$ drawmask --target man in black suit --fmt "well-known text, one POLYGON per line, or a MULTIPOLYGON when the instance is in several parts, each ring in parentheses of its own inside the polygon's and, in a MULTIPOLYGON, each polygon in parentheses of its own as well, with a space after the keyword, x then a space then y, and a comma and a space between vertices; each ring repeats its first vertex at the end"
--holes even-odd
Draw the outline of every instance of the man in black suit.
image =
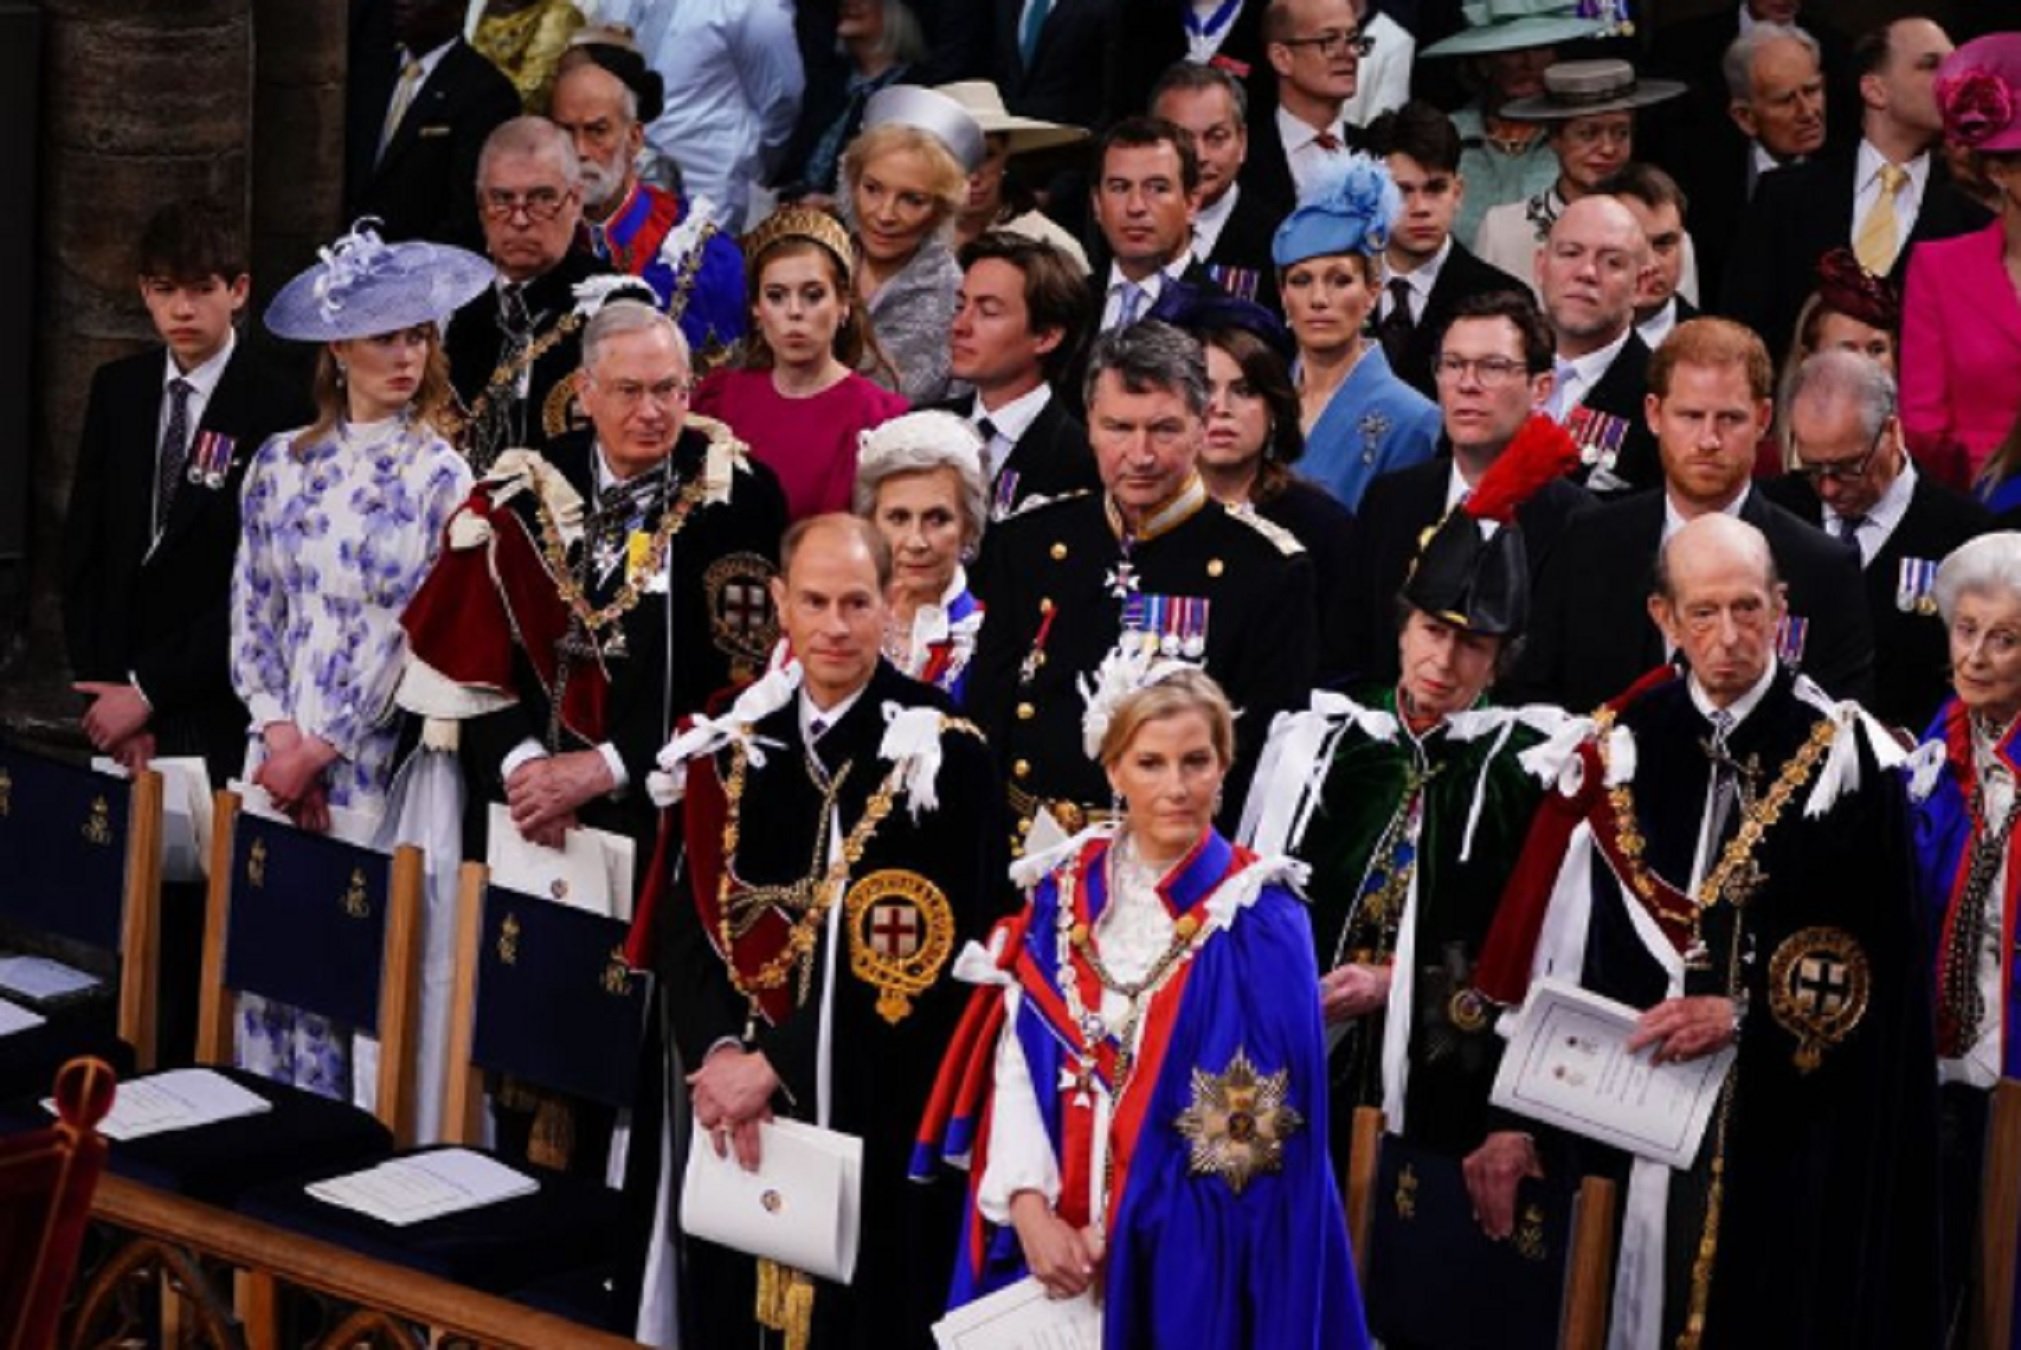
POLYGON ((1869 708, 1887 724, 1919 735, 1950 690, 1948 638, 1932 592, 1938 564, 1957 547, 1993 527, 1983 505, 1918 474, 1903 445, 1894 380, 1882 366, 1855 352, 1827 351, 1812 357, 1799 369, 1787 410, 1797 463, 1797 472, 1764 483, 1764 493, 1804 520, 1820 522, 1827 532, 1859 548, 1875 642, 1875 694, 1869 708))
POLYGON ((942 406, 972 421, 983 441, 992 521, 1004 519, 1035 497, 1048 499, 1100 485, 1085 429, 1047 379, 1070 366, 1089 308, 1085 284, 1073 264, 1050 244, 1002 231, 990 231, 965 246, 959 256, 965 271, 951 333, 951 371, 973 387, 973 395, 942 406))
POLYGON ((1095 129, 1107 125, 1121 109, 1136 105, 1123 103, 1111 93, 1111 53, 1126 42, 1118 20, 1118 0, 996 0, 986 8, 991 17, 986 61, 970 60, 971 68, 992 78, 1012 114, 1095 129))
POLYGON ((239 488, 246 466, 267 436, 310 420, 300 384, 240 344, 232 326, 250 291, 239 232, 221 204, 200 201, 170 204, 153 215, 140 242, 139 291, 163 343, 98 368, 90 394, 66 525, 63 604, 69 660, 78 691, 93 699, 82 723, 96 750, 137 768, 156 756, 203 756, 217 785, 243 768, 248 718, 228 675, 231 570, 240 535, 239 488))
POLYGON ((1344 107, 1358 86, 1360 59, 1371 47, 1362 33, 1353 0, 1271 0, 1262 21, 1266 56, 1276 76, 1275 108, 1256 119, 1241 182, 1259 197, 1293 205, 1327 165, 1364 144, 1365 133, 1345 120, 1344 107))
POLYGON ((1691 519, 1714 512, 1735 515, 1765 534, 1787 596, 1788 614, 1777 640, 1782 665, 1809 675, 1832 697, 1867 699, 1873 689, 1873 629, 1861 594, 1857 553, 1751 488, 1755 449, 1772 416, 1773 370, 1759 336, 1725 319, 1700 318, 1679 326, 1650 362, 1647 420, 1660 445, 1664 486, 1583 512, 1563 531, 1539 580, 1527 646, 1508 682, 1513 698, 1551 701, 1581 712, 1597 706, 1670 658, 1660 635, 1646 623, 1646 603, 1658 548, 1691 519))
POLYGON ((1858 142, 1830 148, 1813 159, 1764 175, 1746 214, 1741 245, 1730 255, 1720 295, 1720 310, 1761 332, 1775 354, 1789 347, 1798 311, 1814 287, 1818 258, 1834 247, 1851 246, 1865 269, 1904 285, 1910 251, 1916 243, 1981 229, 1991 216, 1953 186, 1941 148, 1942 124, 1932 89, 1937 68, 1954 46, 1942 29, 1926 18, 1903 18, 1865 35, 1854 48, 1861 104, 1858 142))
MULTIPOLYGON (((1321 673, 1382 682, 1397 677, 1397 597, 1427 534, 1453 509, 1518 437, 1550 424, 1537 413, 1551 389, 1552 337, 1526 288, 1515 287, 1467 297, 1459 302, 1441 337, 1436 359, 1443 432, 1440 453, 1423 464, 1377 476, 1368 487, 1349 535, 1346 570, 1338 581, 1325 649, 1342 653, 1346 669, 1321 673)), ((1549 481, 1517 509, 1533 582, 1571 514, 1593 503, 1592 495, 1567 480, 1549 481)))
POLYGON ((568 135, 547 119, 528 116, 505 122, 487 140, 477 173, 476 198, 482 210, 486 252, 498 269, 497 284, 455 312, 444 340, 452 384, 469 417, 463 448, 480 475, 507 448, 539 448, 583 425, 569 381, 581 363, 580 331, 589 311, 575 297, 578 284, 612 269, 575 245, 582 213, 580 165, 568 135))
POLYGON ((1156 117, 1134 116, 1112 125, 1097 142, 1093 158, 1097 170, 1090 204, 1102 240, 1091 285, 1098 312, 1095 332, 1101 333, 1151 317, 1174 283, 1214 289, 1214 283, 1192 252, 1192 234, 1200 193, 1201 170, 1192 137, 1179 127, 1156 117), (1098 261, 1106 255, 1106 269, 1098 261))
POLYGON ((1695 241, 1702 296, 1721 296, 1727 259, 1734 246, 1748 242, 1738 229, 1762 176, 1821 152, 1829 128, 1819 42, 1811 33, 1793 26, 1763 22, 1734 38, 1721 65, 1722 83, 1688 102, 1682 114, 1690 120, 1670 123, 1672 143, 1650 157, 1671 167, 1695 203, 1700 227, 1695 241))
POLYGON ((1271 248, 1274 232, 1290 209, 1289 202, 1271 201, 1243 188, 1238 179, 1248 154, 1248 99, 1242 84, 1226 71, 1214 66, 1182 62, 1167 70, 1153 90, 1149 111, 1190 133, 1200 165, 1200 202, 1194 224, 1192 255, 1223 290, 1282 315, 1271 248))
MULTIPOLYGON (((171 203, 154 214, 139 241, 139 291, 163 343, 100 367, 93 379, 64 531, 63 610, 69 660, 77 691, 92 700, 81 722, 95 750, 137 770, 157 757, 201 756, 216 787, 244 770, 249 719, 229 674, 231 576, 240 534, 240 489, 247 466, 267 437, 311 420, 301 380, 258 356, 236 338, 232 323, 250 291, 241 232, 230 214, 216 201, 171 203)), ((169 884, 163 892, 161 1048, 164 1063, 187 1063, 195 1033, 204 896, 200 885, 169 884)))
POLYGON ((1393 372, 1432 399, 1440 398, 1432 367, 1442 333, 1465 299, 1500 291, 1529 292, 1526 284, 1477 258, 1451 234, 1466 186, 1459 172, 1460 138, 1448 117, 1427 103, 1413 101, 1375 120, 1368 128, 1372 152, 1383 155, 1404 204, 1385 253, 1388 276, 1378 310, 1377 332, 1393 372))
POLYGON ((1636 217, 1614 197, 1590 196, 1571 203, 1553 224, 1536 264, 1544 311, 1555 338, 1554 381, 1546 410, 1572 432, 1594 461, 1586 486, 1603 495, 1654 486, 1661 476, 1653 430, 1642 415, 1649 351, 1633 327, 1635 295, 1650 265, 1647 240, 1636 217))
POLYGON ((368 215, 380 218, 387 240, 423 238, 475 248, 479 238, 478 222, 469 193, 483 144, 494 128, 519 113, 520 101, 510 81, 459 36, 467 6, 456 0, 392 0, 392 27, 397 46, 389 48, 360 31, 353 48, 346 106, 346 220, 368 215))
POLYGON ((1684 225, 1689 202, 1674 178, 1662 169, 1645 162, 1630 162, 1601 182, 1596 191, 1614 197, 1638 220, 1648 247, 1649 266, 1639 277, 1634 304, 1634 323, 1637 336, 1653 351, 1677 324, 1697 316, 1699 308, 1679 293, 1688 238, 1684 225))

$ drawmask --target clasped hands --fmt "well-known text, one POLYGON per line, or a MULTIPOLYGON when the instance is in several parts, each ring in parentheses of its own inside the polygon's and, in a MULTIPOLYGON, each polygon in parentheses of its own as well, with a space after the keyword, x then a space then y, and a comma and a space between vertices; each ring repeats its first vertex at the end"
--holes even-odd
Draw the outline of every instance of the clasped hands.
POLYGON ((607 761, 596 749, 537 757, 521 764, 505 779, 506 801, 513 825, 527 841, 550 848, 563 848, 566 831, 577 826, 576 811, 584 804, 613 790, 616 785, 607 761))
POLYGON ((718 1157, 724 1157, 733 1146, 740 1164, 747 1170, 756 1172, 761 1160, 759 1124, 772 1118, 771 1101, 782 1084, 764 1054, 726 1043, 710 1053, 698 1070, 685 1076, 698 1125, 707 1132, 718 1157))
POLYGON ((73 690, 90 698, 92 702, 82 718, 82 727, 94 748, 113 759, 131 773, 145 769, 155 754, 155 738, 147 728, 152 715, 149 705, 136 687, 126 683, 86 681, 73 684, 73 690))
POLYGON ((1011 1198, 1010 1213, 1029 1271, 1052 1299, 1074 1298, 1094 1287, 1105 1251, 1105 1239, 1098 1224, 1079 1229, 1058 1216, 1041 1191, 1027 1189, 1016 1192, 1011 1198))
POLYGON ((261 730, 267 754, 252 776, 253 783, 265 789, 275 805, 299 828, 316 833, 327 833, 330 826, 327 783, 324 772, 339 756, 338 750, 319 737, 304 734, 294 722, 272 722, 261 730))

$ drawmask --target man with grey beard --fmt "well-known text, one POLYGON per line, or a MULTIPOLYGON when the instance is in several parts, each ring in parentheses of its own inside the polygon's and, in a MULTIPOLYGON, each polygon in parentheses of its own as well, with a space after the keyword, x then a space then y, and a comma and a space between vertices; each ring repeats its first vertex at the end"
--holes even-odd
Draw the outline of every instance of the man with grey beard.
POLYGON ((742 337, 745 327, 743 256, 733 238, 717 229, 707 202, 694 202, 641 180, 635 164, 644 142, 644 126, 658 116, 663 103, 663 81, 621 33, 599 28, 564 54, 550 104, 551 117, 573 141, 581 169, 582 220, 576 244, 618 270, 639 277, 652 287, 661 307, 680 325, 701 370, 715 363, 742 337))

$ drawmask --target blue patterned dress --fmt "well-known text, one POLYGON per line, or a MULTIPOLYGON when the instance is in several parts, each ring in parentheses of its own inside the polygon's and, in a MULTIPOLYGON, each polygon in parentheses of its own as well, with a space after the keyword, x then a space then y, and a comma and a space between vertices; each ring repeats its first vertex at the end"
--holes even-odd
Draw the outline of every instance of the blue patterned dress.
MULTIPOLYGON (((470 491, 472 477, 464 460, 445 440, 402 416, 373 423, 342 424, 305 451, 293 449, 294 432, 274 436, 259 450, 247 474, 243 495, 243 531, 232 582, 232 679, 251 714, 246 779, 265 759, 263 727, 284 720, 332 745, 340 755, 325 771, 329 806, 372 814, 383 811, 398 731, 392 700, 406 653, 400 615, 435 559, 445 522, 470 491)), ((240 998, 239 1064, 256 1072, 340 1099, 352 1096, 348 1036, 324 1020, 248 995, 240 998)))

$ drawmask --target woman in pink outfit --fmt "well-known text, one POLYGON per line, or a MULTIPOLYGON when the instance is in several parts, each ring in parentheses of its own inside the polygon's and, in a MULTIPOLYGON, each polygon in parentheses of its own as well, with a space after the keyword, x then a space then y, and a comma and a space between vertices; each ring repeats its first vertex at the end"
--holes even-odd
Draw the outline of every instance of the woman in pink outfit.
POLYGON ((858 372, 887 365, 869 333, 851 285, 852 248, 847 234, 834 218, 807 207, 787 207, 767 219, 745 241, 753 323, 740 364, 710 373, 695 392, 693 412, 725 422, 780 479, 790 520, 849 509, 856 476, 858 434, 908 410, 907 401, 858 372))
POLYGON ((1935 474, 1961 484, 1975 477, 2002 443, 2021 432, 2021 260, 2021 34, 2001 32, 1968 42, 1944 61, 1936 84, 1948 138, 1968 148, 1995 194, 1996 221, 1981 232, 1918 245, 1909 264, 1902 344, 1901 416, 1912 453, 1935 474))

